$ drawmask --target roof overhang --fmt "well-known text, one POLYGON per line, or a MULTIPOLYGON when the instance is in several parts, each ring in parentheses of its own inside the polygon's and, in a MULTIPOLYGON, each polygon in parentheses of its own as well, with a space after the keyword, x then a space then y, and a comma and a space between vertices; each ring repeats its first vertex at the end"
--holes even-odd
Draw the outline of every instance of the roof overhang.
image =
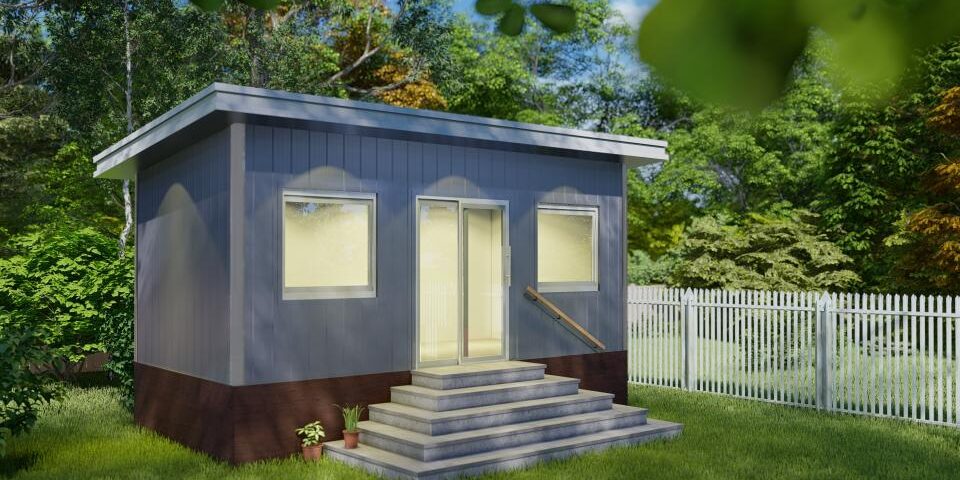
POLYGON ((182 103, 95 156, 95 177, 135 179, 140 158, 147 150, 219 113, 222 117, 239 121, 251 117, 342 125, 362 129, 372 129, 482 142, 493 142, 618 157, 632 168, 668 159, 666 151, 667 143, 663 141, 507 121, 425 110, 419 110, 348 100, 218 83, 214 83, 182 103))

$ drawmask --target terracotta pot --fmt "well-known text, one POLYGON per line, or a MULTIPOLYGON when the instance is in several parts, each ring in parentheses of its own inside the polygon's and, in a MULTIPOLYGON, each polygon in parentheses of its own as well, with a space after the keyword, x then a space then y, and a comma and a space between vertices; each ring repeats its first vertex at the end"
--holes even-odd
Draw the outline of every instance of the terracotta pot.
POLYGON ((312 461, 316 461, 320 459, 322 455, 323 444, 318 445, 306 446, 302 446, 302 452, 304 460, 312 461))
POLYGON ((358 447, 359 432, 349 432, 343 429, 344 448, 349 449, 353 449, 358 447))

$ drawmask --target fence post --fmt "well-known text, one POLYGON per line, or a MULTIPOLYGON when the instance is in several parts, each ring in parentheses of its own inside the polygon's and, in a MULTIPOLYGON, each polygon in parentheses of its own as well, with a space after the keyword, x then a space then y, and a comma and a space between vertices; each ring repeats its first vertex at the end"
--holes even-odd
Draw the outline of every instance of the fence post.
POLYGON ((835 404, 834 375, 834 364, 836 344, 836 334, 835 309, 829 294, 822 294, 817 304, 816 339, 816 397, 818 409, 834 410, 835 404))
POLYGON ((697 339, 698 335, 697 326, 694 310, 692 306, 695 300, 694 292, 690 289, 686 289, 681 300, 682 324, 683 388, 688 391, 692 391, 696 390, 697 378, 697 373, 696 369, 697 361, 697 339))

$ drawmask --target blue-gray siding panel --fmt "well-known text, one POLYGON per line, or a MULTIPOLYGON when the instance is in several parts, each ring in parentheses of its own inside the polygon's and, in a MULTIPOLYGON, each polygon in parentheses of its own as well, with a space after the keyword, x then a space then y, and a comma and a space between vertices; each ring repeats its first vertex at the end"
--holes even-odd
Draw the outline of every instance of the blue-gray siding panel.
POLYGON ((404 370, 413 367, 415 325, 414 204, 417 195, 509 200, 513 284, 510 293, 510 349, 512 358, 536 358, 587 353, 592 350, 522 297, 526 285, 536 285, 536 204, 549 203, 598 206, 600 210, 600 292, 547 294, 613 350, 624 349, 622 166, 618 163, 372 137, 363 135, 249 125, 247 129, 245 269, 245 383, 253 384, 404 370), (284 188, 377 193, 377 297, 370 299, 326 300, 281 300, 281 193, 284 188))
POLYGON ((137 190, 137 306, 136 355, 138 362, 224 383, 228 383, 229 353, 228 317, 229 281, 229 129, 225 129, 182 150, 166 160, 139 172, 137 190))

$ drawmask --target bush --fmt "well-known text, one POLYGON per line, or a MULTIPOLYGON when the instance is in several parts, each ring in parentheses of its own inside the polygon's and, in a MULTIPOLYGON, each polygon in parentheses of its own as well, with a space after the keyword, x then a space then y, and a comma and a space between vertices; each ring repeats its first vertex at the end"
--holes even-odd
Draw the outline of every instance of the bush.
POLYGON ((675 264, 674 260, 671 257, 664 255, 654 261, 645 251, 639 250, 635 250, 630 253, 628 261, 628 277, 629 283, 637 285, 665 284, 675 264))
POLYGON ((13 313, 0 310, 0 457, 4 456, 8 438, 28 431, 36 421, 38 407, 59 397, 61 392, 60 383, 54 382, 49 374, 36 368, 40 365, 48 364, 51 360, 48 350, 44 347, 42 337, 36 330, 23 327, 24 322, 16 321, 13 313))
POLYGON ((847 290, 860 283, 860 276, 848 268, 853 260, 817 231, 811 220, 817 217, 808 211, 797 210, 774 216, 750 214, 740 223, 724 215, 706 216, 694 220, 680 245, 670 252, 677 258, 677 264, 669 276, 669 284, 682 287, 800 291, 805 290, 847 290))
POLYGON ((133 281, 134 277, 132 254, 119 259, 116 239, 92 228, 78 228, 65 222, 38 226, 9 238, 2 247, 10 256, 0 259, 0 309, 18 314, 7 318, 13 326, 22 329, 31 328, 48 350, 50 362, 46 365, 62 378, 69 378, 89 353, 105 351, 113 356, 108 368, 124 383, 129 372, 126 359, 132 356, 133 281))

